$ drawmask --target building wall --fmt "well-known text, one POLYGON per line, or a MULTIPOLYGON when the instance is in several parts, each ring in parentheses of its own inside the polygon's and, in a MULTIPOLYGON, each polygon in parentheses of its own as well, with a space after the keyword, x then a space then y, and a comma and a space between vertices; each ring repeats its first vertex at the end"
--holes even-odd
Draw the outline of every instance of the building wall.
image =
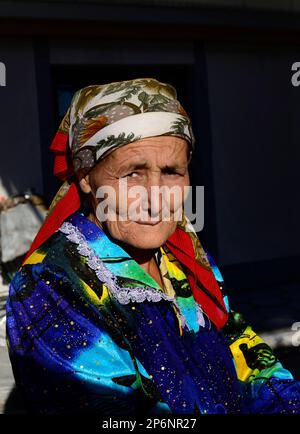
POLYGON ((212 153, 218 240, 220 259, 224 264, 257 261, 300 254, 300 229, 298 223, 300 219, 299 191, 300 179, 299 165, 300 159, 300 121, 299 106, 300 90, 291 85, 291 66, 298 58, 298 47, 246 46, 225 46, 221 44, 212 44, 207 46, 207 72, 209 87, 211 130, 212 134, 212 153))
POLYGON ((23 191, 28 188, 35 188, 37 193, 42 193, 42 176, 39 135, 39 116, 38 112, 34 52, 31 39, 11 38, 1 38, 0 43, 1 60, 6 66, 6 87, 0 87, 0 123, 1 127, 0 158, 0 195, 12 195, 23 191))
MULTIPOLYGON (((300 11, 300 0, 89 0, 89 4, 93 6, 100 5, 107 5, 112 6, 116 5, 129 6, 135 5, 137 6, 168 7, 172 8, 177 7, 184 7, 188 8, 199 7, 237 8, 249 10, 257 9, 262 10, 300 11)), ((26 15, 26 8, 22 9, 20 8, 20 4, 28 5, 31 7, 39 7, 38 12, 50 11, 56 8, 61 10, 68 7, 68 3, 73 3, 72 8, 74 5, 74 0, 53 0, 46 2, 39 0, 24 1, 16 0, 12 0, 9 2, 6 0, 0 0, 0 3, 4 4, 7 11, 13 10, 15 8, 14 3, 18 2, 19 12, 20 15, 26 15)), ((84 0, 77 1, 75 6, 79 5, 86 4, 84 0)), ((13 13, 15 16, 16 12, 13 13)))

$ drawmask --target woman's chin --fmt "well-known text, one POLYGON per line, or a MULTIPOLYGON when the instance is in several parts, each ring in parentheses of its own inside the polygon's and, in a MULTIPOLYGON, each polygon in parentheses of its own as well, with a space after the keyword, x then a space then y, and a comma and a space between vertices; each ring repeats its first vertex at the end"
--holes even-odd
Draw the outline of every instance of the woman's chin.
POLYGON ((146 249, 154 249, 159 247, 163 245, 168 238, 174 231, 176 228, 176 224, 164 221, 161 221, 156 224, 152 225, 146 223, 144 224, 141 222, 133 222, 133 226, 132 239, 127 239, 126 242, 137 248, 146 249))
POLYGON ((168 238, 172 235, 176 228, 178 222, 170 221, 164 221, 156 222, 156 224, 149 224, 149 222, 135 221, 118 222, 112 221, 114 222, 107 222, 103 230, 107 231, 117 242, 125 243, 137 249, 156 249, 162 246, 168 238))

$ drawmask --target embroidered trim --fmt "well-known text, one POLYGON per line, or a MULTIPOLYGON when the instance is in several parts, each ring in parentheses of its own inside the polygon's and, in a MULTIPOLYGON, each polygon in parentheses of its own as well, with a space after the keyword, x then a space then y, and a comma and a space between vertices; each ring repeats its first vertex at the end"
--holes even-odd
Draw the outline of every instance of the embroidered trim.
MULTIPOLYGON (((205 320, 204 314, 205 314, 198 302, 197 303, 195 299, 196 315, 196 321, 199 326, 205 328, 206 323, 205 320)), ((194 330, 193 329, 188 323, 185 316, 183 315, 181 311, 180 306, 176 299, 175 298, 174 303, 177 309, 179 317, 180 317, 181 325, 183 329, 186 327, 190 330, 194 330)), ((209 318, 207 316, 209 327, 210 330, 211 326, 209 318)))
POLYGON ((200 305, 195 300, 196 308, 196 312, 197 322, 201 327, 205 327, 205 322, 204 313, 200 305))
POLYGON ((140 303, 146 301, 157 302, 163 299, 169 301, 176 301, 173 297, 158 291, 154 288, 142 286, 131 288, 120 287, 117 283, 117 278, 104 264, 102 260, 97 256, 93 250, 88 244, 86 239, 79 229, 69 222, 64 222, 59 229, 70 241, 76 244, 79 254, 87 258, 87 263, 90 268, 95 271, 97 277, 101 283, 105 283, 114 297, 122 304, 127 304, 131 302, 136 302, 140 303))

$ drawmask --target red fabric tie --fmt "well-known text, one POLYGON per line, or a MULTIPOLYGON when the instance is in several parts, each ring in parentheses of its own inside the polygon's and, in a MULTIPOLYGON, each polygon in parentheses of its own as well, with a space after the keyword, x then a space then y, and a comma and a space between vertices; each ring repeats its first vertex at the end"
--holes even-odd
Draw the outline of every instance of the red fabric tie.
MULTIPOLYGON (((72 182, 65 196, 57 203, 52 212, 48 215, 39 231, 33 241, 23 263, 25 262, 27 258, 49 238, 61 225, 68 217, 80 208, 81 204, 80 196, 77 184, 72 182)), ((55 135, 50 148, 55 154, 54 169, 54 175, 58 177, 60 180, 64 181, 74 173, 70 159, 70 156, 68 152, 68 135, 59 131, 55 135)))
POLYGON ((201 306, 203 310, 214 324, 220 329, 225 325, 228 319, 228 316, 221 291, 217 281, 212 271, 206 269, 197 262, 195 258, 195 254, 192 240, 189 235, 185 231, 178 227, 177 227, 175 232, 170 236, 166 242, 167 246, 171 252, 186 268, 186 272, 189 283, 195 299, 201 306))
POLYGON ((74 174, 73 168, 71 163, 68 151, 68 134, 58 131, 55 136, 51 144, 50 149, 55 154, 54 168, 53 172, 55 176, 62 180, 66 180, 68 176, 70 176, 74 174))

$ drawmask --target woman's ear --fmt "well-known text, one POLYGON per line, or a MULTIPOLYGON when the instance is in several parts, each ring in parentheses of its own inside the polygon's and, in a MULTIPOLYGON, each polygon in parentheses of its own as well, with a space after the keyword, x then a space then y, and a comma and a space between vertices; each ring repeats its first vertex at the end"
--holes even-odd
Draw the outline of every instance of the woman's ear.
POLYGON ((89 180, 89 175, 87 174, 86 176, 82 178, 79 182, 79 185, 81 189, 84 193, 88 194, 92 191, 89 180))

